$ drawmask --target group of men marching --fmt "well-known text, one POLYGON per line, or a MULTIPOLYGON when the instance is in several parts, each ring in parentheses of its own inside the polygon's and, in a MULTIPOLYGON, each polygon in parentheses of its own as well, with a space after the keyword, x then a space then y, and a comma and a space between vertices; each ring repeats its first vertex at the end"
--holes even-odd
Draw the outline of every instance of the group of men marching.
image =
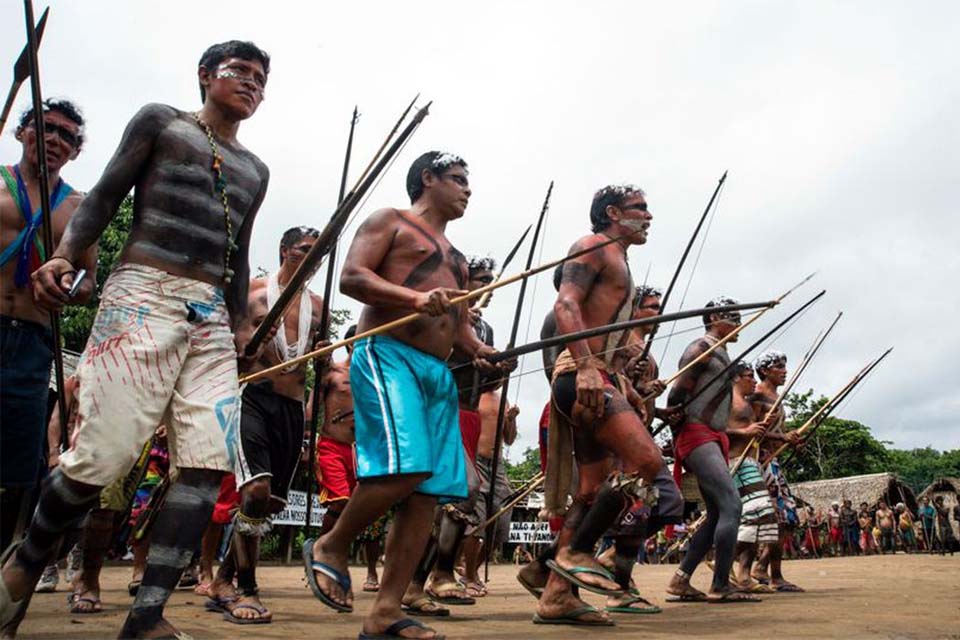
MULTIPOLYGON (((38 185, 35 124, 28 113, 16 128, 24 157, 5 173, 0 202, 3 225, 2 370, 4 536, 13 505, 40 475, 50 360, 49 312, 89 299, 95 283, 97 242, 125 194, 135 189, 133 226, 119 261, 103 287, 98 312, 77 372, 76 416, 72 444, 45 479, 27 533, 4 554, 0 592, 0 628, 12 637, 26 612, 35 584, 61 543, 98 503, 102 489, 127 473, 160 424, 165 425, 175 479, 152 523, 148 562, 120 637, 178 637, 162 610, 208 525, 225 473, 235 473, 238 492, 229 549, 208 591, 208 606, 239 624, 269 623, 272 615, 259 597, 256 572, 260 541, 283 506, 304 443, 306 366, 301 360, 322 341, 323 300, 303 288, 263 342, 247 347, 321 233, 303 226, 288 230, 280 242, 280 268, 272 275, 251 280, 248 256, 254 221, 270 180, 266 165, 237 141, 238 128, 264 100, 270 57, 250 42, 231 41, 208 48, 197 69, 203 108, 193 113, 151 103, 135 114, 96 186, 83 196, 60 181, 59 169, 81 151, 83 119, 68 102, 49 102, 44 115, 56 251, 45 257, 36 248, 38 185)), ((490 516, 482 496, 504 481, 493 473, 497 429, 508 444, 516 435, 516 407, 499 416, 497 389, 517 361, 494 358, 493 331, 476 309, 453 300, 494 280, 492 261, 466 257, 446 239, 446 226, 464 215, 472 192, 466 160, 433 150, 416 158, 405 177, 410 207, 377 210, 361 224, 346 254, 339 289, 364 304, 346 362, 324 364, 315 387, 324 411, 317 463, 325 512, 320 536, 302 546, 307 583, 316 598, 338 612, 354 611, 348 558, 352 543, 392 513, 384 569, 359 637, 442 637, 410 616, 449 615, 443 604, 466 604, 486 591, 476 572, 483 528, 490 516), (466 589, 453 572, 462 550, 466 563, 466 589), (378 329, 414 312, 417 320, 378 329)), ((766 446, 797 439, 785 433, 776 389, 784 383, 786 357, 769 353, 756 363, 757 389, 750 366, 733 367, 723 343, 735 340, 740 314, 721 310, 736 301, 718 296, 703 317, 704 333, 686 348, 664 409, 654 403, 667 388, 647 347, 647 329, 628 329, 568 342, 552 363, 544 514, 564 522, 553 545, 519 572, 520 583, 538 599, 534 623, 612 625, 611 613, 654 613, 660 610, 638 593, 630 578, 640 545, 662 527, 682 522, 684 502, 677 484, 683 468, 697 478, 707 512, 666 592, 676 601, 756 602, 756 591, 799 590, 781 576, 778 537, 789 524, 789 490, 766 446), (655 416, 671 425, 676 466, 672 475, 650 430, 655 416), (707 594, 693 588, 689 578, 713 548, 713 581, 707 594), (616 540, 612 557, 595 558, 596 543, 605 534, 616 540), (581 588, 607 596, 602 610, 579 599, 581 588), (744 459, 731 476, 730 459, 741 453, 744 459)), ((597 190, 590 208, 591 233, 577 241, 559 272, 552 321, 556 336, 660 314, 661 293, 633 282, 627 257, 630 246, 646 243, 652 218, 643 189, 626 184, 597 190)))

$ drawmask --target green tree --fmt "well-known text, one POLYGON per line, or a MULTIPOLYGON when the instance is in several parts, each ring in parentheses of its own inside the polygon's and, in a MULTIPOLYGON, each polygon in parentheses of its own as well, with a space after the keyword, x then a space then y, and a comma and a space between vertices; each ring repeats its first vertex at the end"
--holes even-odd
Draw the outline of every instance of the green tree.
MULTIPOLYGON (((891 456, 884 443, 873 436, 869 427, 856 421, 830 416, 808 438, 803 446, 796 450, 790 464, 790 478, 795 481, 803 481, 851 476, 891 470, 891 456)), ((815 400, 811 390, 803 394, 790 394, 786 401, 791 417, 786 426, 788 430, 798 428, 829 400, 824 395, 815 400)))
POLYGON ((947 476, 960 477, 960 449, 942 452, 928 446, 909 450, 889 450, 891 465, 890 469, 894 471, 916 492, 922 491, 937 477, 947 476))
POLYGON ((540 460, 539 449, 529 447, 524 450, 521 460, 515 464, 504 458, 504 462, 508 479, 515 483, 520 483, 525 482, 540 472, 540 460))

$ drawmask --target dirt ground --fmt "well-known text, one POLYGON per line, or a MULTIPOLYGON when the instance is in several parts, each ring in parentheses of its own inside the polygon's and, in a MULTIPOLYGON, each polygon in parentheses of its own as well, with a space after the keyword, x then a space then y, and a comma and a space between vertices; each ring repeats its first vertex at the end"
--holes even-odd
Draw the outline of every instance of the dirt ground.
MULTIPOLYGON (((491 566, 490 594, 472 607, 453 607, 453 618, 424 620, 451 638, 570 638, 583 633, 608 637, 637 636, 657 638, 896 638, 945 638, 960 640, 960 556, 899 555, 786 562, 784 575, 808 589, 808 593, 770 595, 760 604, 664 604, 664 587, 674 566, 644 566, 636 569, 635 578, 642 592, 665 609, 660 615, 614 615, 618 626, 585 630, 564 626, 544 626, 530 624, 535 601, 516 583, 514 566, 491 566)), ((224 622, 219 615, 203 610, 203 599, 186 590, 174 594, 166 616, 183 631, 199 638, 356 638, 360 627, 360 615, 369 608, 373 595, 359 592, 354 615, 336 614, 316 601, 304 584, 301 566, 271 566, 262 568, 259 579, 264 600, 275 611, 273 624, 241 627, 224 622)), ((36 594, 18 638, 77 639, 115 637, 131 600, 125 591, 130 569, 120 566, 104 569, 104 612, 97 615, 68 615, 63 588, 53 594, 36 594)), ((705 590, 708 576, 702 568, 694 577, 694 584, 705 590)), ((362 582, 363 570, 352 568, 355 586, 362 582)), ((587 599, 597 606, 601 598, 587 593, 587 599)))

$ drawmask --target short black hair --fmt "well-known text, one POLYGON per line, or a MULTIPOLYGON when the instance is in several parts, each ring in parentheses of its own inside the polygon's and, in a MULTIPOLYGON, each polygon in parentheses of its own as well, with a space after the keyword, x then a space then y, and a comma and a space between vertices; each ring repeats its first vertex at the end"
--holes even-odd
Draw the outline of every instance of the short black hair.
POLYGON ((662 297, 663 293, 661 289, 651 285, 643 284, 636 287, 634 294, 634 303, 637 307, 643 299, 649 297, 662 297))
POLYGON ((748 371, 752 374, 754 373, 754 367, 749 363, 741 359, 736 362, 734 366, 734 370, 735 376, 739 376, 743 374, 748 371))
MULTIPOLYGON (((280 248, 290 249, 292 247, 305 237, 307 236, 315 238, 319 237, 320 233, 317 229, 305 226, 293 227, 284 232, 280 242, 280 248)), ((282 251, 279 255, 280 262, 283 263, 282 251)))
POLYGON ((468 275, 471 279, 477 274, 486 271, 494 271, 496 268, 496 262, 494 258, 490 257, 471 256, 467 259, 468 275))
MULTIPOLYGON (((58 112, 76 124, 79 128, 77 137, 78 143, 77 150, 81 148, 84 141, 83 130, 85 123, 82 113, 78 107, 69 100, 52 98, 44 100, 42 104, 44 113, 51 112, 58 112)), ((18 131, 27 127, 33 120, 33 109, 31 108, 22 113, 18 125, 18 131)))
MULTIPOLYGON (((720 306, 734 305, 738 304, 738 300, 725 296, 718 296, 708 302, 704 308, 708 308, 720 306)), ((716 315, 710 312, 706 312, 702 317, 705 328, 709 329, 711 325, 710 316, 716 315)), ((723 316, 728 314, 715 314, 723 316)))
MULTIPOLYGON (((212 73, 223 60, 233 57, 261 63, 265 74, 269 76, 270 66, 270 56, 252 42, 248 41, 232 40, 210 46, 203 54, 198 64, 212 73)), ((205 88, 200 84, 201 101, 205 101, 205 88)))
POLYGON ((408 171, 406 182, 406 187, 411 204, 416 202, 423 194, 422 172, 426 169, 438 177, 451 166, 460 166, 466 169, 468 165, 461 157, 451 153, 433 150, 426 152, 417 158, 411 165, 408 171))
POLYGON ((646 196, 645 191, 634 185, 624 184, 622 185, 608 185, 595 192, 590 211, 590 216, 593 232, 597 233, 609 227, 612 223, 606 212, 607 206, 621 206, 626 198, 632 195, 646 196))

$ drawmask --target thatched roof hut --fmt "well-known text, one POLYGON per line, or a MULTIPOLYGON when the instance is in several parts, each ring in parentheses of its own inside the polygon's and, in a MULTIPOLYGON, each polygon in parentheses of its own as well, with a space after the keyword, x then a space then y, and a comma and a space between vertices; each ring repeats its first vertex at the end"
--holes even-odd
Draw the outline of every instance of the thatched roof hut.
MULTIPOLYGON (((943 496, 943 501, 946 508, 952 513, 952 509, 960 502, 960 478, 954 477, 942 477, 937 479, 926 488, 919 494, 918 499, 928 497, 932 503, 937 496, 943 496)), ((960 526, 955 519, 951 518, 951 526, 954 532, 955 537, 960 539, 960 526)))
POLYGON ((915 515, 918 505, 914 492, 893 473, 880 473, 791 484, 794 495, 805 503, 827 511, 832 502, 849 499, 855 507, 864 501, 873 507, 881 498, 889 505, 894 505, 902 501, 915 515))

